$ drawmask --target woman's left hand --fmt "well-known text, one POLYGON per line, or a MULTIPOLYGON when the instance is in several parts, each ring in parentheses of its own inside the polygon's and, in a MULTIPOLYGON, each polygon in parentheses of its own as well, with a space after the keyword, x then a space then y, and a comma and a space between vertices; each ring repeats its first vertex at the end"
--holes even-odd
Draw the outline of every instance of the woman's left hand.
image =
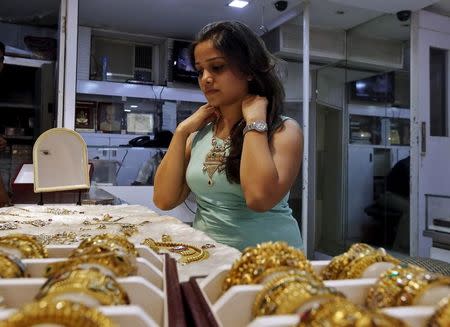
POLYGON ((256 121, 266 121, 267 115, 267 111, 268 101, 266 97, 262 97, 257 95, 247 95, 244 99, 242 103, 242 111, 243 117, 247 124, 256 121))

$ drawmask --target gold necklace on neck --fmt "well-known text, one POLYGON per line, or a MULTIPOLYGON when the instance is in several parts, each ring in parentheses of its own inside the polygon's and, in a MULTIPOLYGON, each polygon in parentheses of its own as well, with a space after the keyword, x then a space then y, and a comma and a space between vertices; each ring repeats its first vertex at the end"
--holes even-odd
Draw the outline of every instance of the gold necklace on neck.
POLYGON ((229 136, 224 140, 222 144, 218 144, 217 140, 215 136, 215 130, 213 127, 213 135, 211 141, 212 147, 207 154, 203 163, 203 167, 202 171, 208 175, 208 186, 214 186, 213 176, 215 172, 222 173, 225 169, 226 159, 227 155, 226 151, 231 145, 231 137, 229 136))

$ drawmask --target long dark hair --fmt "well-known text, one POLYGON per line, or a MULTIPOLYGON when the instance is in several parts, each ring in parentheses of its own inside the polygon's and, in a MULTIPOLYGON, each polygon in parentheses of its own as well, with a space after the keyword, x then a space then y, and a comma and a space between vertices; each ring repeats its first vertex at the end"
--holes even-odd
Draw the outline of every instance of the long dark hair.
MULTIPOLYGON (((277 59, 268 52, 263 41, 247 26, 239 22, 229 21, 221 21, 208 24, 198 33, 196 40, 192 43, 190 54, 192 63, 195 63, 194 52, 195 48, 199 43, 210 40, 216 49, 220 51, 226 58, 232 66, 236 67, 242 74, 253 77, 249 83, 249 93, 266 97, 268 100, 267 117, 268 131, 269 138, 273 133, 282 123, 281 118, 285 93, 281 82, 274 69, 277 59)), ((245 124, 242 120, 233 126, 231 133, 231 143, 230 152, 226 162, 226 175, 229 182, 240 184, 240 166, 243 142, 243 137, 242 132, 245 124)))

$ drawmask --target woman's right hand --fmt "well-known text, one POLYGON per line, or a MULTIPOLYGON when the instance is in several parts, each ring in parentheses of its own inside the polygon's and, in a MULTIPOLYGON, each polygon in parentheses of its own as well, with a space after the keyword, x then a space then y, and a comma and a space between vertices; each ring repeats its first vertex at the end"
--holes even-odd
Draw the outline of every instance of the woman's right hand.
POLYGON ((179 124, 179 128, 188 134, 188 135, 197 131, 204 127, 208 123, 216 120, 220 115, 220 113, 218 109, 207 103, 201 107, 185 120, 179 124))

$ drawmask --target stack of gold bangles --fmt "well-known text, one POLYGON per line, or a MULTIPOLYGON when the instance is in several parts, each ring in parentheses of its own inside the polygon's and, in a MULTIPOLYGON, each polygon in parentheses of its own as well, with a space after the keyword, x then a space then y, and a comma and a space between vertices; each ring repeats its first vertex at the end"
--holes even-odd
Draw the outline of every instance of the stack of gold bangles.
POLYGON ((56 275, 80 267, 93 267, 101 270, 105 273, 111 274, 115 277, 123 277, 135 275, 137 271, 136 257, 137 253, 133 243, 129 242, 125 237, 119 235, 105 234, 101 234, 87 239, 80 243, 79 247, 72 252, 68 259, 48 265, 45 275, 47 277, 56 275))
POLYGON ((97 254, 107 252, 115 251, 131 255, 135 257, 139 256, 134 244, 130 242, 127 238, 121 235, 115 234, 101 234, 86 239, 82 241, 79 245, 77 249, 72 252, 71 257, 93 254, 97 254))
POLYGON ((354 326, 361 327, 406 327, 406 324, 397 318, 391 317, 380 312, 371 311, 354 304, 344 298, 336 297, 326 302, 324 302, 301 315, 298 327, 325 327, 323 326, 348 327, 354 326))
POLYGON ((8 234, 10 235, 0 237, 0 250, 10 253, 20 258, 47 258, 48 254, 46 248, 39 242, 35 236, 24 234, 8 234))
POLYGON ((375 249, 368 245, 363 243, 354 243, 347 252, 333 258, 329 264, 321 271, 321 277, 325 280, 350 279, 361 278, 365 270, 374 263, 381 262, 388 262, 396 265, 400 263, 400 261, 389 255, 382 248, 378 249, 375 249))
POLYGON ((87 305, 93 306, 100 305, 116 305, 129 304, 130 302, 127 294, 118 282, 112 276, 106 275, 99 271, 94 269, 74 269, 52 277, 48 279, 46 283, 41 288, 36 296, 36 300, 65 300, 75 298, 87 305))
POLYGON ((288 272, 280 273, 265 283, 263 288, 256 296, 253 306, 252 312, 254 317, 258 316, 269 315, 290 314, 294 313, 298 310, 305 309, 304 306, 312 303, 316 303, 336 297, 344 297, 343 294, 331 288, 326 287, 320 279, 306 271, 294 270, 288 272))
POLYGON ((244 250, 240 258, 234 262, 223 283, 223 292, 235 285, 250 284, 255 284, 259 283, 272 274, 295 269, 305 271, 315 276, 312 266, 301 251, 290 246, 284 242, 267 242, 259 244, 255 247, 249 247, 244 250))
POLYGON ((450 287, 450 277, 431 273, 419 267, 412 265, 402 264, 388 270, 381 275, 374 286, 370 287, 366 302, 367 307, 375 309, 388 307, 412 305, 416 304, 422 295, 428 290, 433 287, 441 285, 445 285, 450 287))
POLYGON ((438 303, 438 308, 429 320, 427 324, 427 327, 441 327, 450 326, 450 294, 449 296, 441 300, 439 304, 438 303))
POLYGON ((70 327, 118 327, 115 323, 94 308, 90 308, 82 304, 68 301, 45 301, 35 302, 26 305, 7 319, 0 322, 0 327, 26 327, 47 324, 70 327))

